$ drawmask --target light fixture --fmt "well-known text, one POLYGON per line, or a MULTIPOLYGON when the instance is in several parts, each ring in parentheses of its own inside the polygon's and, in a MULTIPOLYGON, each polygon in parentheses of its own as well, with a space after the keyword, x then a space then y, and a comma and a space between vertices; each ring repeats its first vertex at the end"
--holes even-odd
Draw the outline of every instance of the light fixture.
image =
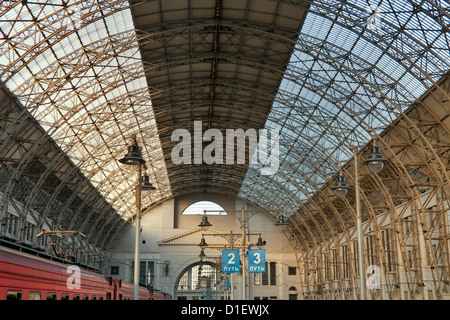
POLYGON ((350 189, 351 189, 345 181, 345 178, 341 173, 338 177, 336 184, 332 187, 331 186, 331 190, 335 191, 336 195, 341 198, 345 196, 350 189))
POLYGON ((206 230, 213 225, 209 222, 207 217, 206 214, 202 217, 202 220, 200 224, 198 225, 202 230, 206 230))
POLYGON ((372 146, 370 150, 371 150, 370 154, 366 160, 364 160, 364 162, 369 168, 372 172, 377 173, 381 171, 383 169, 384 165, 388 163, 389 161, 384 158, 380 151, 380 147, 373 145, 375 146, 372 146))
POLYGON ((260 235, 256 244, 256 247, 257 245, 260 249, 266 245, 266 241, 263 241, 261 237, 260 235))
POLYGON ((280 215, 276 223, 274 224, 278 226, 283 226, 288 225, 287 218, 285 216, 281 215, 280 215))
MULTIPOLYGON (((134 300, 139 300, 139 288, 140 270, 139 268, 140 262, 139 241, 141 228, 140 229, 141 213, 141 190, 153 190, 155 189, 151 184, 147 175, 142 176, 142 166, 145 165, 145 161, 142 156, 140 149, 137 143, 136 137, 134 134, 132 138, 133 142, 132 146, 128 146, 128 153, 122 158, 118 160, 121 163, 127 165, 133 165, 138 166, 138 172, 136 189, 135 193, 136 199, 136 206, 137 210, 136 219, 135 250, 134 263, 134 290, 133 296, 134 300)), ((141 242, 145 245, 145 240, 141 242)))
POLYGON ((149 191, 156 190, 156 188, 151 184, 149 180, 149 176, 145 174, 141 178, 141 190, 145 191, 149 191))
POLYGON ((208 245, 203 237, 202 237, 201 241, 199 245, 200 247, 204 247, 208 246, 208 245))
POLYGON ((206 258, 206 254, 205 254, 203 249, 202 249, 200 254, 199 255, 200 260, 201 259, 206 258))
POLYGON ((143 158, 139 147, 136 140, 136 138, 134 135, 133 140, 133 144, 130 146, 128 146, 128 152, 123 158, 119 159, 119 162, 123 164, 130 165, 136 165, 145 164, 145 160, 143 158))

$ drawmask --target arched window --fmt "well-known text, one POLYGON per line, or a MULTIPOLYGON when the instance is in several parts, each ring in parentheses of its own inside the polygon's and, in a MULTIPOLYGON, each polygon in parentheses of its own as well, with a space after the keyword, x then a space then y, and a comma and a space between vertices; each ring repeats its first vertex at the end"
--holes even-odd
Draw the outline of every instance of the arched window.
POLYGON ((178 281, 176 288, 177 291, 211 290, 215 291, 217 285, 220 280, 221 273, 219 268, 214 264, 205 262, 192 265, 184 270, 178 281))
POLYGON ((292 286, 289 289, 289 300, 297 300, 298 298, 297 290, 296 287, 292 286))
POLYGON ((204 210, 211 211, 211 210, 214 212, 208 212, 205 214, 210 215, 228 215, 225 211, 221 206, 216 203, 209 201, 198 201, 188 206, 182 213, 182 215, 202 215, 204 214, 204 210))

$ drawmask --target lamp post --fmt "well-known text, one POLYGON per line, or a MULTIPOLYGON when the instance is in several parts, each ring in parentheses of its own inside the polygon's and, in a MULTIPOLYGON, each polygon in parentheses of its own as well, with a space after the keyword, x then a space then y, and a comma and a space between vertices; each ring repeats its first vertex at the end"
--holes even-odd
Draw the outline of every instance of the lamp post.
POLYGON ((142 167, 144 166, 146 172, 145 161, 143 158, 135 136, 133 136, 133 144, 130 146, 128 146, 128 153, 124 157, 119 160, 120 163, 127 165, 131 165, 138 166, 138 170, 137 183, 135 192, 136 206, 136 222, 135 245, 134 270, 134 300, 139 300, 139 268, 140 264, 139 237, 140 232, 141 212, 141 191, 152 190, 156 190, 149 181, 149 176, 145 173, 142 177, 142 167))
POLYGON ((246 300, 246 268, 245 261, 246 261, 245 257, 246 243, 245 230, 247 222, 245 218, 245 214, 244 207, 242 207, 241 216, 242 239, 243 257, 242 263, 243 267, 242 274, 242 283, 243 281, 242 288, 242 300, 246 300))
MULTIPOLYGON (((243 258, 242 263, 243 267, 242 274, 243 279, 242 292, 242 300, 246 300, 246 274, 247 274, 245 261, 246 263, 246 251, 247 247, 246 242, 246 231, 247 224, 249 219, 246 219, 245 214, 245 210, 242 206, 241 217, 242 238, 243 258)), ((261 237, 261 233, 260 232, 258 240, 256 245, 260 248, 261 248, 266 245, 266 241, 263 241, 261 237)), ((249 248, 251 245, 250 243, 249 248)), ((251 233, 248 234, 251 235, 251 233)))
MULTIPOLYGON (((364 262, 363 234, 362 230, 361 207, 360 196, 359 173, 358 165, 357 148, 354 148, 354 160, 355 182, 355 202, 357 229, 358 255, 359 265, 360 280, 361 300, 367 300, 366 289, 366 278, 364 262)), ((374 140, 374 144, 371 148, 371 152, 368 158, 364 162, 372 172, 376 173, 380 172, 384 165, 389 162, 380 154, 380 148, 376 146, 374 140)), ((345 178, 341 172, 335 185, 331 189, 340 197, 344 197, 350 188, 345 181, 345 178)))

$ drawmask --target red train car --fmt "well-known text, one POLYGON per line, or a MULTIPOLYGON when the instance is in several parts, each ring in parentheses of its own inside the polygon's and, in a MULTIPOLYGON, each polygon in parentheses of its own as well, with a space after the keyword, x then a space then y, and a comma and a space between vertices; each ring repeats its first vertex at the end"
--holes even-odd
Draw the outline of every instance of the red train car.
MULTIPOLYGON (((115 296, 114 300, 132 300, 134 297, 134 285, 130 283, 124 282, 123 282, 119 279, 114 279, 115 296)), ((142 300, 152 300, 151 298, 150 291, 147 289, 143 287, 139 287, 139 299, 142 300)))
MULTIPOLYGON (((68 265, 25 253, 12 249, 0 246, 0 300, 120 300, 133 299, 133 285, 114 278, 74 267, 72 267, 78 273, 75 278, 68 265)), ((142 287, 139 288, 139 300, 170 300, 171 297, 160 292, 142 287)))
MULTIPOLYGON (((129 299, 129 300, 133 299, 134 293, 134 285, 130 283, 123 282, 119 279, 114 279, 115 283, 115 300, 129 299)), ((139 287, 139 300, 171 300, 170 295, 161 292, 157 290, 149 289, 143 287, 139 287)))
POLYGON ((154 291, 150 294, 152 295, 152 300, 171 300, 171 296, 165 293, 158 291, 154 291))

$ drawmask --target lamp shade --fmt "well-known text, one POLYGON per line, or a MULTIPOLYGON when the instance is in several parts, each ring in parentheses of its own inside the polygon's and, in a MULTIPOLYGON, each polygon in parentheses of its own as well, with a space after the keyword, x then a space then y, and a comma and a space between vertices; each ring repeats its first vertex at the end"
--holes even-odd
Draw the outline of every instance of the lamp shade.
POLYGON ((275 224, 275 225, 279 226, 288 225, 287 218, 284 216, 280 216, 275 224))
POLYGON ((208 220, 208 219, 206 215, 204 215, 201 222, 198 226, 202 228, 203 230, 207 230, 208 228, 212 226, 212 225, 208 220))
POLYGON ((143 164, 146 162, 145 161, 142 157, 139 146, 135 144, 132 144, 134 145, 128 146, 128 152, 123 158, 119 159, 119 162, 123 164, 130 165, 136 165, 143 164))
POLYGON ((377 146, 373 146, 372 148, 371 146, 371 150, 370 154, 366 160, 364 160, 364 163, 368 165, 369 168, 372 172, 377 173, 381 171, 385 164, 387 164, 389 161, 384 158, 380 151, 380 148, 377 146))
POLYGON ((261 248, 266 245, 266 241, 263 241, 261 237, 261 235, 258 239, 257 244, 256 242, 256 247, 257 245, 260 249, 261 248))
POLYGON ((200 244, 199 245, 200 247, 204 247, 208 246, 208 245, 205 240, 206 239, 202 238, 200 244))
POLYGON ((149 176, 147 175, 145 175, 141 177, 141 190, 150 191, 157 189, 151 184, 149 180, 149 176))
POLYGON ((337 182, 332 188, 331 186, 331 190, 335 191, 336 194, 340 197, 344 197, 351 188, 348 185, 345 181, 345 177, 341 175, 338 178, 337 182))

